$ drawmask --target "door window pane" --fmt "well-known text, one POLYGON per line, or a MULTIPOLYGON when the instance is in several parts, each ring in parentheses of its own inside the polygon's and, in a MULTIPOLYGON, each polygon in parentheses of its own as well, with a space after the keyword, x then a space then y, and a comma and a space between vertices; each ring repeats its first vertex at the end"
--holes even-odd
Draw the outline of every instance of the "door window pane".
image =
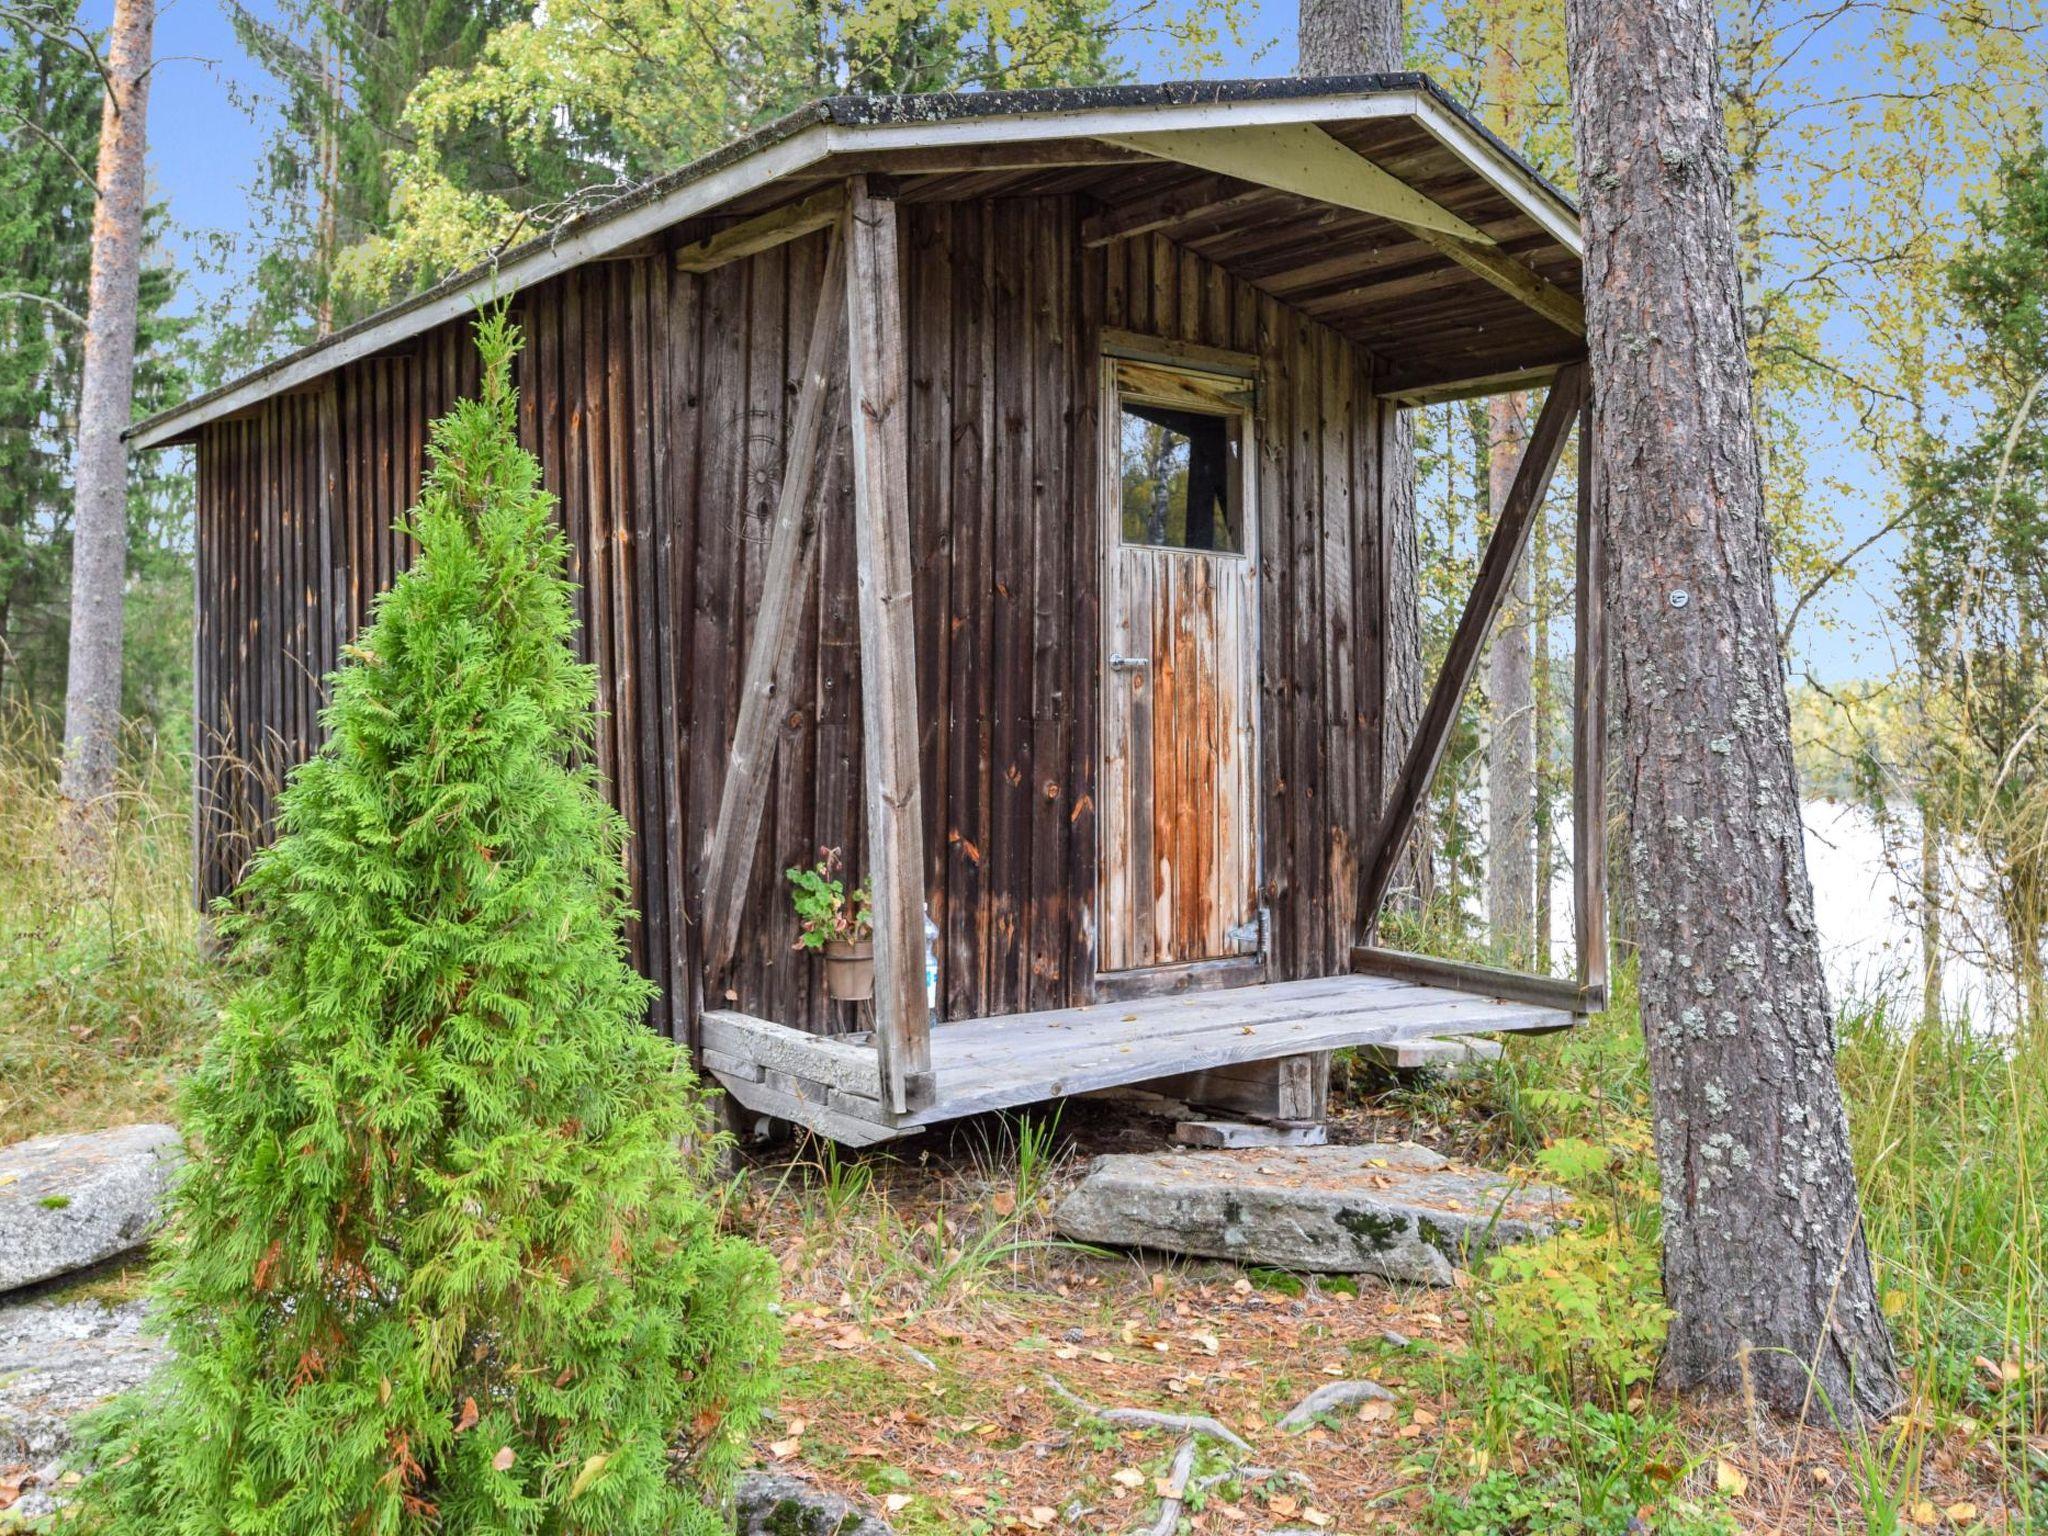
POLYGON ((1121 444, 1122 536, 1129 544, 1242 554, 1241 419, 1236 413, 1219 413, 1146 403, 1125 398, 1121 402, 1121 444))

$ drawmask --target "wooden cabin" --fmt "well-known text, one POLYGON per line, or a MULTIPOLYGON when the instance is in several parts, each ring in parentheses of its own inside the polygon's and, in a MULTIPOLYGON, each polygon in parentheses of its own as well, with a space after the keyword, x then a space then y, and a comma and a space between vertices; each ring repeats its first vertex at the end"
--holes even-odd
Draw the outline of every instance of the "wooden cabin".
MULTIPOLYGON (((558 500, 601 696, 600 769, 632 832, 633 954, 663 993, 654 1015, 747 1108, 862 1144, 955 1117, 1121 1085, 1167 1081, 1185 1098, 1292 1121, 1318 1118, 1329 1051, 1352 1044, 1564 1026, 1602 997, 1598 643, 1578 665, 1578 978, 1566 982, 1425 960, 1376 947, 1374 925, 1531 520, 1586 403, 1579 218, 1569 201, 1417 74, 820 101, 533 243, 135 428, 136 446, 195 445, 198 493, 198 895, 225 893, 270 827, 279 782, 317 746, 325 676, 411 551, 393 526, 418 490, 427 425, 477 379, 468 323, 479 302, 508 297, 523 328, 520 429, 558 500), (1547 403, 1412 747, 1389 740, 1384 632, 1413 592, 1389 581, 1388 462, 1399 410, 1422 401, 1545 386, 1547 403), (877 985, 871 1008, 831 1004, 797 930, 783 871, 827 846, 873 880, 877 985)), ((1599 635, 1598 560, 1583 482, 1579 634, 1599 635)))

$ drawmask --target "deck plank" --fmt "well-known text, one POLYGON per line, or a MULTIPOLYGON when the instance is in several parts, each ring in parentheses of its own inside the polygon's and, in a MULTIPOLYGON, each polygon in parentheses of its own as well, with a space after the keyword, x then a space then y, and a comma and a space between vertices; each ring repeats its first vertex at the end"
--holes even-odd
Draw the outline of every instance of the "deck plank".
POLYGON ((1569 1012, 1379 976, 1347 975, 956 1022, 931 1032, 933 1090, 928 1103, 893 1118, 872 1102, 877 1082, 872 1049, 844 1040, 829 1041, 731 1014, 707 1014, 708 1066, 744 1104, 797 1121, 841 1141, 866 1143, 970 1115, 1200 1071, 1360 1045, 1394 1045, 1438 1036, 1557 1029, 1573 1023, 1569 1012), (738 1070, 742 1062, 767 1069, 765 1083, 738 1070))

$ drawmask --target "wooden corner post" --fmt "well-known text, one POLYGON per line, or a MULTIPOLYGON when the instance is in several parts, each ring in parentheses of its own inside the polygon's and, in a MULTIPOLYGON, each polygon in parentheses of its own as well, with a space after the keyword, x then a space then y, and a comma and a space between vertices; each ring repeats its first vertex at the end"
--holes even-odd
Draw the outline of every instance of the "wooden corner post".
POLYGON ((908 385, 899 270, 896 203, 870 195, 864 175, 848 181, 845 272, 866 796, 876 968, 874 1007, 883 1086, 891 1109, 903 1114, 930 1077, 930 1022, 923 966, 924 939, 922 818, 918 750, 908 480, 908 385))
POLYGON ((1606 1007, 1608 988, 1606 742, 1607 654, 1604 526, 1596 504, 1599 472, 1595 443, 1593 399, 1589 391, 1580 414, 1576 531, 1575 659, 1573 765, 1574 919, 1581 1010, 1590 1013, 1606 1007))

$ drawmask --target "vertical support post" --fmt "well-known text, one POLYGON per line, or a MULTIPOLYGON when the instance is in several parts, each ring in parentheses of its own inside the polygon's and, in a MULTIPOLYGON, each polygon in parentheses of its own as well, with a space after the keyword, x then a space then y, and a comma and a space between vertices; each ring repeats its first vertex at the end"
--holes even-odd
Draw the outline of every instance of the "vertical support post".
POLYGON ((1608 985, 1606 747, 1607 658, 1604 527, 1596 506, 1598 466, 1595 444, 1593 399, 1589 391, 1580 413, 1576 532, 1576 586, 1573 773, 1574 917, 1581 1008, 1589 1012, 1605 1007, 1608 985))
POLYGON ((924 939, 922 817, 918 751, 908 480, 908 375, 903 328, 895 201, 870 195, 864 175, 848 180, 846 300, 867 813, 875 939, 875 1018, 883 1084, 891 1109, 901 1114, 911 1107, 912 1095, 930 1082, 930 1021, 922 962, 924 939))

